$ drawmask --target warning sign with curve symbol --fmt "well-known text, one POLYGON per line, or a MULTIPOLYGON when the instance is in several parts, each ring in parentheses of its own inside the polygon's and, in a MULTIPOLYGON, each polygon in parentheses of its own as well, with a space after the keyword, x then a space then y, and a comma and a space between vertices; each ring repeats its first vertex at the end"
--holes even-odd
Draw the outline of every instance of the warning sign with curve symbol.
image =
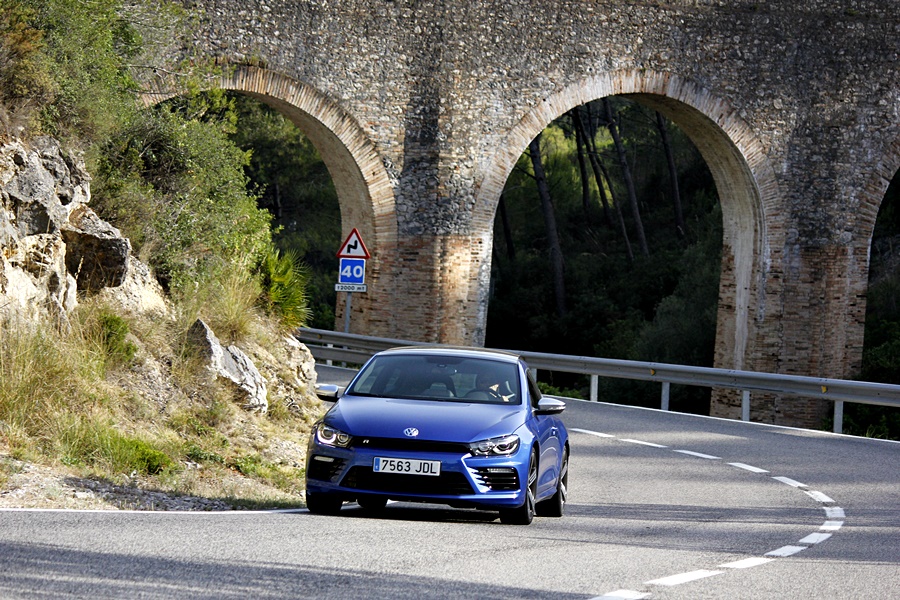
POLYGON ((337 254, 338 258, 357 258, 368 259, 371 257, 357 229, 353 228, 337 254))

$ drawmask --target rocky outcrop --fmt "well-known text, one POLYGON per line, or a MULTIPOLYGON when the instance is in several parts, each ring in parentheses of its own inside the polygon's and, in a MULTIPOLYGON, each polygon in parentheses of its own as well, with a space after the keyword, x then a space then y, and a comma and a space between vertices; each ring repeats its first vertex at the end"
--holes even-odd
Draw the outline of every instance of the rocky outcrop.
POLYGON ((90 199, 90 178, 81 160, 63 152, 56 140, 44 137, 32 140, 28 146, 17 140, 0 146, 0 314, 36 319, 48 314, 62 320, 77 304, 76 289, 91 292, 121 285, 128 275, 130 244, 115 228, 100 219, 87 205, 90 199))
POLYGON ((237 345, 223 346, 211 328, 199 318, 188 331, 188 340, 198 352, 207 362, 207 366, 215 375, 232 383, 237 391, 242 395, 244 408, 256 412, 265 413, 268 409, 267 387, 266 382, 250 358, 237 345))

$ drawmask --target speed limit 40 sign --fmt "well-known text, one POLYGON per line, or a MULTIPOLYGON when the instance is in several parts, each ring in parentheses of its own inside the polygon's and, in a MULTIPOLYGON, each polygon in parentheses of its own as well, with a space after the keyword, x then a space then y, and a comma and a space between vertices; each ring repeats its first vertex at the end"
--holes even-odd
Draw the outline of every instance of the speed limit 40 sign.
POLYGON ((335 289, 336 291, 357 292, 366 292, 365 277, 365 266, 366 260, 361 258, 340 258, 339 279, 335 289))

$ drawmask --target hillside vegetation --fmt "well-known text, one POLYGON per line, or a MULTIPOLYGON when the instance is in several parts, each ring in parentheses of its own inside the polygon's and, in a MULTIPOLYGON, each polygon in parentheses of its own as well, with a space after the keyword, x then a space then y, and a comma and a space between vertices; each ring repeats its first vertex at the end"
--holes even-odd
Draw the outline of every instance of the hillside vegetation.
MULTIPOLYGON (((15 484, 26 464, 35 463, 108 483, 221 499, 229 505, 297 505, 301 500, 306 433, 323 409, 310 390, 297 385, 295 374, 283 373, 282 337, 309 317, 305 292, 306 271, 294 254, 279 251, 273 243, 270 212, 258 206, 258 193, 250 189, 244 170, 251 158, 228 138, 236 129, 234 101, 220 93, 190 94, 170 104, 138 110, 135 73, 187 26, 188 16, 176 5, 165 2, 34 0, 3 0, 0 11, 0 142, 50 135, 84 157, 93 179, 93 209, 130 239, 135 255, 152 268, 167 293, 171 306, 165 317, 125 313, 101 300, 83 296, 64 328, 50 322, 26 322, 7 315, 0 319, 0 491, 15 484), (243 347, 270 382, 267 414, 247 413, 235 401, 234 391, 214 378, 186 340, 186 331, 198 317, 205 320, 223 342, 243 347)), ((204 76, 197 66, 182 73, 187 81, 204 76)))
MULTIPOLYGON (((306 390, 272 387, 267 415, 243 412, 231 391, 211 377, 184 338, 195 319, 203 318, 224 341, 244 347, 270 378, 280 378, 278 339, 298 324, 332 327, 334 258, 340 227, 336 195, 314 147, 284 119, 252 101, 218 91, 190 93, 154 108, 138 109, 136 79, 191 23, 182 6, 159 0, 1 0, 0 5, 0 136, 6 141, 50 134, 83 156, 93 179, 93 209, 130 239, 136 255, 153 269, 172 303, 166 319, 126 313, 86 296, 66 327, 2 320, 0 327, 0 491, 14 485, 25 463, 39 463, 83 477, 252 505, 295 504, 301 500, 304 440, 310 424, 324 408, 306 390)), ((668 125, 683 206, 681 225, 674 218, 670 176, 655 114, 618 99, 608 106, 587 106, 581 114, 589 138, 579 139, 573 113, 557 120, 523 156, 506 187, 497 220, 487 341, 492 346, 703 365, 712 364, 722 216, 708 170, 685 136, 668 125), (552 287, 554 254, 536 186, 535 156, 541 157, 557 222, 562 286, 552 287), (617 125, 643 225, 646 254, 642 249, 610 123, 617 125), (587 187, 579 163, 579 142, 603 160, 610 173, 587 187)), ((873 286, 869 295, 863 379, 897 382, 900 369, 897 261, 893 259, 898 225, 895 184, 885 203, 873 247, 873 286)), ((853 433, 899 437, 898 411, 848 406, 846 424, 853 433)), ((638 404, 655 404, 658 390, 637 383, 605 382, 603 397, 638 404)), ((703 413, 709 398, 702 389, 674 389, 673 407, 703 413)), ((181 71, 187 89, 200 90, 209 65, 198 59, 181 71)), ((552 385, 583 395, 585 381, 559 376, 552 385)))

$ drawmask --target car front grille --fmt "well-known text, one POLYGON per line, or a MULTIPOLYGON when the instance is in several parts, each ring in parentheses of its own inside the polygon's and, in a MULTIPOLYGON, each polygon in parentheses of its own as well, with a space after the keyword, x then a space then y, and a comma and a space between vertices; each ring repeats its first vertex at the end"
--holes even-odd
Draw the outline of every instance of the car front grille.
POLYGON ((345 465, 345 459, 341 458, 319 455, 313 455, 310 460, 310 464, 307 467, 307 475, 310 479, 326 481, 332 481, 345 465))
POLYGON ((456 496, 471 495, 474 491, 469 482, 463 474, 458 472, 446 472, 438 476, 422 476, 402 474, 382 473, 374 473, 370 467, 357 466, 351 468, 341 483, 343 487, 367 491, 403 494, 456 496))
POLYGON ((474 469, 476 479, 483 485, 489 488, 493 491, 513 491, 518 490, 520 486, 518 475, 516 469, 509 467, 480 467, 474 469))
POLYGON ((383 450, 435 453, 450 453, 462 456, 469 452, 468 445, 460 443, 410 439, 371 437, 354 437, 351 446, 361 448, 383 450))

